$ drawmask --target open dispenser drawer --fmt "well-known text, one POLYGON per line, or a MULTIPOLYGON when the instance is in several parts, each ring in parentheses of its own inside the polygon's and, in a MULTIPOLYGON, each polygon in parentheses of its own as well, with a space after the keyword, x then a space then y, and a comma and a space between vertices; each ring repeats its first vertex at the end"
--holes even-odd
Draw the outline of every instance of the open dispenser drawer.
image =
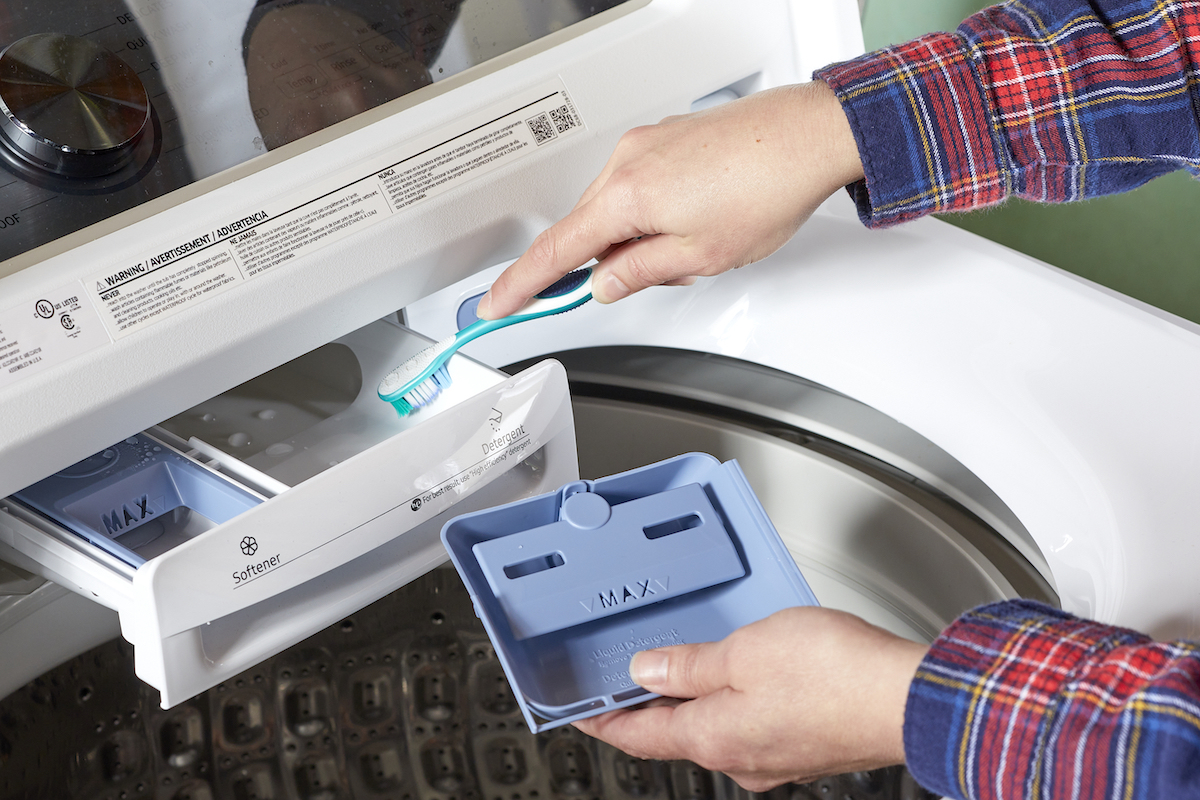
POLYGON ((438 534, 445 521, 455 515, 541 494, 578 477, 574 433, 565 371, 557 362, 545 361, 511 378, 459 355, 448 363, 453 382, 431 405, 403 418, 375 395, 379 379, 430 341, 390 321, 380 320, 108 448, 0 502, 0 558, 69 587, 118 611, 123 635, 134 645, 137 675, 161 691, 163 707, 171 707, 303 639, 414 579, 447 558, 438 534))

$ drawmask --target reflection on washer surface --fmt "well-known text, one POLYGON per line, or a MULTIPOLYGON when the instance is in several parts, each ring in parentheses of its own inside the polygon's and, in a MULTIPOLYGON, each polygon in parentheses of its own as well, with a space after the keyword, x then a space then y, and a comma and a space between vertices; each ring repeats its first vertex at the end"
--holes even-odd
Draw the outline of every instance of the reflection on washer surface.
POLYGON ((526 0, 520 3, 493 3, 482 0, 340 0, 333 2, 226 0, 217 3, 155 2, 148 0, 60 0, 31 4, 0 0, 3 19, 0 65, 0 215, 0 262, 256 157, 285 144, 484 63, 621 4, 624 0, 526 0))

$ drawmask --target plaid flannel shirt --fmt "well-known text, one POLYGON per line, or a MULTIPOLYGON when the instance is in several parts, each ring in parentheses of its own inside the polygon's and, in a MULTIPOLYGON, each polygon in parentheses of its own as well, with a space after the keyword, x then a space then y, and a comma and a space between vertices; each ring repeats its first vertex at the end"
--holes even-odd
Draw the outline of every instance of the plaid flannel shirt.
MULTIPOLYGON (((937 33, 818 71, 840 98, 863 158, 865 180, 848 187, 867 226, 883 227, 939 211, 967 210, 1000 202, 1011 195, 1044 202, 1066 202, 1130 189, 1180 167, 1200 176, 1200 0, 1026 0, 989 8, 966 20, 956 34, 937 33)), ((905 751, 910 770, 929 790, 961 798, 1200 798, 1200 646, 1185 643, 1161 644, 1135 632, 1085 621, 1026 600, 975 609, 939 636, 912 681, 905 717, 905 751)))
POLYGON ((863 159, 866 180, 849 187, 863 221, 870 227, 888 226, 934 212, 967 210, 1000 202, 1011 195, 1042 202, 1065 202, 1132 189, 1166 172, 1182 168, 1200 176, 1200 2, 1176 0, 1025 0, 988 8, 966 20, 956 34, 936 33, 821 70, 815 75, 834 88, 848 116, 863 159))
POLYGON ((959 619, 938 638, 912 682, 903 726, 908 769, 930 791, 957 798, 1098 798, 1179 800, 1200 797, 1200 646, 1189 643, 1156 643, 1140 633, 1080 619, 1031 601, 1011 601, 980 608, 959 619))

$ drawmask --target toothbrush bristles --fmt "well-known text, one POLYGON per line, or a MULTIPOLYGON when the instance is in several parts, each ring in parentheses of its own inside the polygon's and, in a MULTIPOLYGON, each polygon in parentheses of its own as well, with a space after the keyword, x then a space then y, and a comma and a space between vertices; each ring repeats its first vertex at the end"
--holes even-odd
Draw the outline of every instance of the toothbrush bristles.
POLYGON ((443 365, 424 381, 416 385, 402 396, 391 401, 401 417, 407 416, 414 411, 432 402, 441 392, 451 384, 452 380, 446 365, 443 365))

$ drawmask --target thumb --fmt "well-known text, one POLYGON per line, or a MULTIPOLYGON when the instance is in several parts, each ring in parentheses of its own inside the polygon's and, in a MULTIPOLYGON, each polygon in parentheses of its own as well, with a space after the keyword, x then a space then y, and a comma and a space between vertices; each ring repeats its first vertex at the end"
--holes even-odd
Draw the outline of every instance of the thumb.
POLYGON ((667 697, 691 699, 708 695, 729 687, 730 683, 723 651, 722 643, 689 644, 639 652, 633 656, 629 668, 632 679, 644 688, 667 697))

